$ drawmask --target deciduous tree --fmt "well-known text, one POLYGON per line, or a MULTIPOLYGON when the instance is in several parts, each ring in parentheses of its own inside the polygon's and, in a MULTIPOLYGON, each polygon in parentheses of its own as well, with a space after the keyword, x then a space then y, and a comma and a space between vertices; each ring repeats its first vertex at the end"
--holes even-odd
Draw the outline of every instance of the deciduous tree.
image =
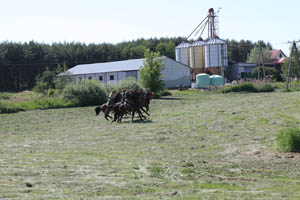
POLYGON ((163 68, 162 58, 161 58, 159 53, 152 52, 148 48, 145 52, 145 60, 141 69, 140 70, 140 76, 142 85, 149 91, 151 92, 158 93, 163 90, 163 86, 164 86, 163 80, 161 80, 161 71, 163 68))

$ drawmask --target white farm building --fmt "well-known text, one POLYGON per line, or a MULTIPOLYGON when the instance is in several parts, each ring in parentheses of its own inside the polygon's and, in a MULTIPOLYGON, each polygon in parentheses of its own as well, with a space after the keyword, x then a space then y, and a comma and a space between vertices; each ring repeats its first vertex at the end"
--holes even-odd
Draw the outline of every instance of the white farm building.
MULTIPOLYGON (((128 60, 102 63, 84 64, 78 65, 70 69, 66 72, 59 75, 60 76, 72 76, 73 81, 80 79, 94 79, 98 80, 102 84, 117 84, 121 81, 129 77, 134 77, 138 82, 140 79, 139 70, 143 65, 143 61, 146 59, 131 59, 133 60, 128 60)), ((191 84, 191 68, 188 66, 171 59, 167 57, 162 57, 163 69, 161 72, 162 76, 161 78, 164 82, 166 88, 176 88, 181 86, 185 86, 189 87, 191 84)))

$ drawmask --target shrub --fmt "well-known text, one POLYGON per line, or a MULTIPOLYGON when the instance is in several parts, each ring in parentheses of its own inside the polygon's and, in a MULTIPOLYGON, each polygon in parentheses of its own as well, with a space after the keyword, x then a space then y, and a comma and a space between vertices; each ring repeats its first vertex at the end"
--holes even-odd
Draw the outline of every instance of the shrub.
POLYGON ((121 81, 118 87, 118 90, 121 91, 125 89, 130 89, 135 91, 144 90, 144 88, 140 85, 139 81, 138 83, 134 77, 130 77, 126 79, 121 81))
POLYGON ((257 87, 258 92, 274 92, 275 88, 271 85, 269 84, 264 84, 257 87))
POLYGON ((4 101, 0 101, 0 111, 1 115, 3 113, 15 113, 20 111, 23 110, 18 107, 12 102, 4 101))
POLYGON ((106 90, 108 94, 114 91, 119 91, 119 89, 118 85, 108 84, 106 86, 106 90))
POLYGON ((68 75, 70 74, 65 72, 66 75, 62 76, 59 76, 54 79, 55 88, 59 94, 61 94, 68 83, 72 82, 72 77, 68 75))
POLYGON ((53 88, 55 88, 54 79, 55 81, 55 72, 50 71, 48 68, 42 73, 42 75, 37 78, 37 82, 33 89, 35 92, 42 93, 46 93, 48 89, 53 88))
MULTIPOLYGON (((266 74, 266 78, 276 81, 282 81, 282 77, 281 76, 280 71, 272 67, 270 67, 264 66, 265 74, 266 74)), ((258 66, 260 67, 255 67, 252 72, 252 76, 256 78, 258 77, 258 73, 260 70, 260 75, 263 79, 263 70, 262 66, 258 66)))
POLYGON ((164 89, 164 90, 160 92, 160 96, 171 96, 172 94, 168 89, 164 89))
POLYGON ((272 92, 276 89, 270 84, 265 84, 255 85, 249 82, 244 82, 246 83, 242 83, 225 87, 223 90, 224 93, 235 92, 272 92))
POLYGON ((53 97, 54 96, 56 92, 55 89, 49 89, 48 92, 47 96, 49 97, 53 97))
POLYGON ((279 151, 286 152, 300 152, 300 128, 298 127, 296 128, 291 128, 284 130, 280 131, 276 136, 276 146, 279 151))
POLYGON ((78 80, 74 83, 69 83, 63 91, 62 95, 65 99, 70 100, 77 103, 79 107, 80 106, 84 106, 97 105, 104 103, 107 99, 107 94, 106 89, 95 80, 78 80))
POLYGON ((224 88, 223 92, 225 93, 234 92, 257 92, 257 90, 253 84, 248 82, 244 82, 246 83, 242 83, 230 86, 224 88))
POLYGON ((0 100, 3 99, 3 100, 7 100, 11 98, 10 95, 9 95, 6 93, 0 93, 0 100))

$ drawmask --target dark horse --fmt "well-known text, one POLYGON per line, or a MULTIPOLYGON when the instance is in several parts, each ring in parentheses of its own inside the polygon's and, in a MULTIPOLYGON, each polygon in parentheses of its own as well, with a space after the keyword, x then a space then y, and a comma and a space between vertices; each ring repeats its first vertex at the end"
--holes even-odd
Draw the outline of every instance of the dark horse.
POLYGON ((110 120, 107 118, 114 119, 108 114, 112 111, 114 104, 118 103, 116 102, 121 102, 122 98, 122 97, 121 93, 111 92, 108 99, 107 103, 100 105, 102 106, 98 106, 95 108, 95 112, 97 116, 99 115, 101 111, 104 113, 105 117, 106 120, 110 120))

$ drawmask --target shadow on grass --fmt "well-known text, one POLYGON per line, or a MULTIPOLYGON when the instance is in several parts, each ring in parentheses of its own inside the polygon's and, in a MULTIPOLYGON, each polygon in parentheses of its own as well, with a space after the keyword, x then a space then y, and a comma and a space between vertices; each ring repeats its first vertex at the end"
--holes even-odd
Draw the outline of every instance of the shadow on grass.
POLYGON ((126 124, 133 123, 152 123, 152 120, 149 120, 147 119, 143 121, 139 120, 141 119, 137 119, 132 121, 131 120, 127 121, 123 121, 120 123, 128 123, 126 124))
POLYGON ((163 98, 158 98, 158 100, 181 100, 184 98, 170 97, 161 97, 163 98))

